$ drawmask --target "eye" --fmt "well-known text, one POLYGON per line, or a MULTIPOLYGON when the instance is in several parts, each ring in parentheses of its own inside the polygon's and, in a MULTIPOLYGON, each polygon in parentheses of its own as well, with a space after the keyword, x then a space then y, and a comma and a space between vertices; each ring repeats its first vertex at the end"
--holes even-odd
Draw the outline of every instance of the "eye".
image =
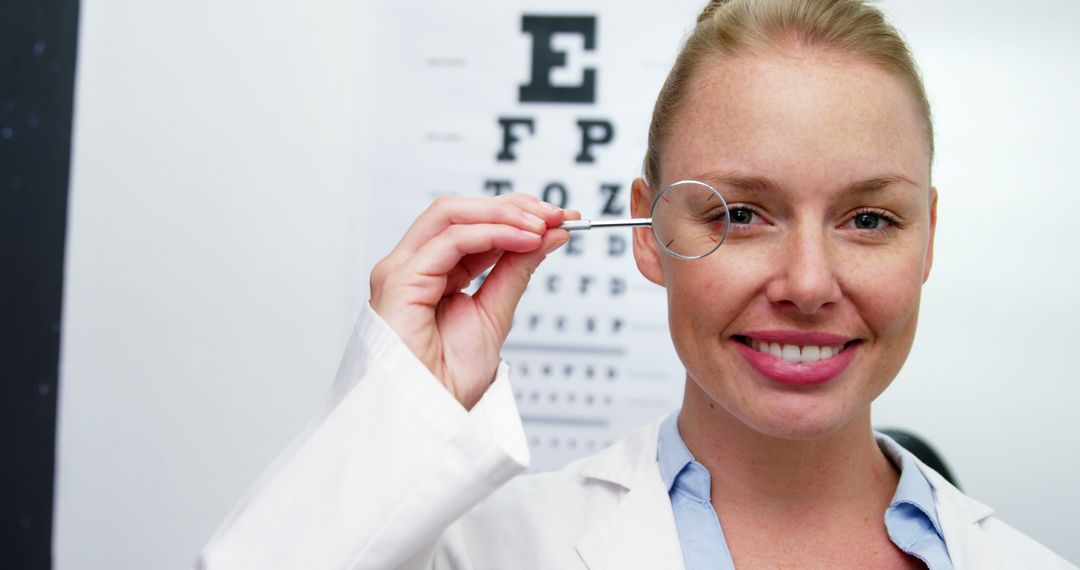
POLYGON ((734 207, 729 210, 730 222, 737 225, 748 225, 752 223, 756 214, 751 208, 745 207, 734 207))
POLYGON ((895 216, 884 210, 869 209, 855 212, 852 216, 842 227, 863 232, 888 232, 895 229, 903 229, 903 223, 895 216))
POLYGON ((880 215, 873 213, 864 212, 856 215, 853 219, 853 224, 856 229, 867 230, 877 229, 884 221, 880 215))

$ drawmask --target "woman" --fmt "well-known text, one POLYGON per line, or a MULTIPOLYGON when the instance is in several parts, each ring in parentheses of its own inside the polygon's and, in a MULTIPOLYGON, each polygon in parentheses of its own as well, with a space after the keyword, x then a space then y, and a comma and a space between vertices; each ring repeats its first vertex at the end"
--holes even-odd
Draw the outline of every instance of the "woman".
POLYGON ((425 568, 722 568, 726 567, 1061 568, 1069 564, 995 518, 887 438, 874 438, 869 405, 894 378, 911 348, 921 290, 932 264, 937 194, 930 182, 933 142, 929 105, 907 46, 876 10, 857 0, 734 0, 710 3, 684 47, 655 105, 643 178, 634 181, 631 207, 643 217, 659 189, 676 180, 698 179, 717 187, 728 202, 731 221, 727 242, 715 255, 693 262, 665 255, 645 229, 635 232, 633 253, 643 276, 667 288, 671 334, 688 378, 682 411, 556 473, 514 478, 528 464, 528 452, 499 351, 530 275, 546 255, 569 239, 559 223, 578 216, 525 196, 438 200, 414 222, 396 248, 372 270, 370 310, 362 316, 340 372, 332 405, 259 482, 203 553, 207 568, 425 568), (489 266, 492 272, 474 296, 460 292, 489 266))

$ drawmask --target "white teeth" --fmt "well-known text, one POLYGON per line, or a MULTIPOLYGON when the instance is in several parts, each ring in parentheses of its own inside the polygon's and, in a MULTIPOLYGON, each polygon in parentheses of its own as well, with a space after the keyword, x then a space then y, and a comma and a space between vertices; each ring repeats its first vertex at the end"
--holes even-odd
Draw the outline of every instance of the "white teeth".
POLYGON ((775 342, 764 342, 752 339, 749 344, 753 349, 793 363, 810 363, 831 358, 842 351, 844 345, 810 345, 802 346, 790 344, 782 344, 775 342))

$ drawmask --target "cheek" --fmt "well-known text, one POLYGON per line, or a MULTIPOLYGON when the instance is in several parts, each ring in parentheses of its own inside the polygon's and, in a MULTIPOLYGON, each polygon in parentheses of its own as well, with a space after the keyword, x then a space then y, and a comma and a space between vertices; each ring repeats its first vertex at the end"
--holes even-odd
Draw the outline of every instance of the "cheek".
POLYGON ((921 248, 885 249, 870 253, 862 251, 858 258, 849 260, 840 266, 848 268, 841 277, 842 288, 873 335, 873 342, 886 351, 881 366, 898 371, 912 344, 916 326, 921 292, 924 255, 921 248))
POLYGON ((723 332, 747 307, 763 289, 769 270, 762 260, 767 258, 749 248, 730 247, 726 244, 719 251, 703 259, 689 261, 663 256, 662 265, 668 294, 669 320, 673 337, 677 347, 690 347, 719 338, 723 332))

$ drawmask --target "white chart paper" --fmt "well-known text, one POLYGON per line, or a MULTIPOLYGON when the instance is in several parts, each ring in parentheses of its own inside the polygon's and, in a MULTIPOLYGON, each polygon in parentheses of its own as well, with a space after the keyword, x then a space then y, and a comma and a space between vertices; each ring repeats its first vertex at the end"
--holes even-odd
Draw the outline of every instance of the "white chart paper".
MULTIPOLYGON (((404 11, 400 3, 384 3, 376 10, 379 36, 372 43, 380 47, 369 79, 375 93, 366 140, 373 209, 365 214, 367 243, 386 251, 431 199, 441 195, 480 196, 512 191, 529 193, 592 218, 628 218, 630 183, 640 173, 652 103, 672 61, 684 30, 692 23, 697 3, 675 8, 664 2, 650 11, 621 9, 617 3, 575 3, 560 10, 551 4, 507 2, 465 5, 423 1, 404 11)), ((513 329, 501 355, 512 369, 512 383, 533 451, 533 470, 553 469, 576 457, 593 453, 640 425, 679 407, 684 377, 667 331, 665 291, 641 277, 633 261, 630 228, 574 233, 572 242, 549 257, 536 273, 517 311, 513 329)))

